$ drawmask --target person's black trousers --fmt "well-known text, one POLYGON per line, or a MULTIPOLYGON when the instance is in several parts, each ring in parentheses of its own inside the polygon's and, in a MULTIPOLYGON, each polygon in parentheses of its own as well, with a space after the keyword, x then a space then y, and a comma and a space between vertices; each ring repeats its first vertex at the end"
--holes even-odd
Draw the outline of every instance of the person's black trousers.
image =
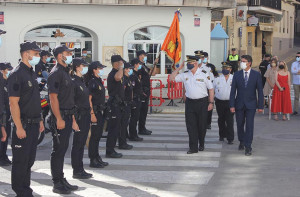
POLYGON ((207 125, 211 125, 212 121, 212 116, 213 110, 209 111, 208 110, 207 117, 207 125))
POLYGON ((127 143, 126 139, 128 134, 128 128, 129 122, 131 111, 131 104, 127 104, 127 105, 123 107, 122 114, 121 126, 121 130, 119 138, 119 147, 122 146, 126 145, 127 143))
POLYGON ((84 146, 85 146, 89 131, 90 127, 91 120, 91 116, 89 112, 88 113, 84 113, 84 115, 80 115, 80 117, 78 121, 77 119, 77 123, 79 127, 80 131, 74 131, 72 148, 71 155, 71 160, 73 171, 73 173, 79 173, 84 171, 83 164, 84 146))
POLYGON ((90 159, 94 159, 100 156, 99 153, 99 145, 103 132, 103 130, 105 119, 104 115, 102 111, 94 112, 97 119, 97 123, 92 123, 91 130, 91 134, 89 142, 88 153, 90 159))
POLYGON ((11 115, 11 114, 7 112, 6 115, 6 123, 5 128, 7 135, 6 141, 4 142, 0 142, 0 160, 6 159, 8 156, 7 157, 7 152, 8 140, 11 135, 11 121, 9 120, 11 115))
POLYGON ((133 100, 133 104, 131 109, 131 113, 129 127, 129 138, 134 138, 138 137, 137 130, 137 126, 139 119, 140 115, 140 111, 141 103, 140 99, 137 98, 133 100))
POLYGON ((149 97, 147 97, 141 100, 140 114, 138 126, 139 132, 145 131, 146 129, 146 122, 148 110, 149 106, 148 108, 149 102, 149 97))
POLYGON ((189 146, 190 150, 194 151, 198 151, 198 143, 199 141, 199 146, 204 147, 206 131, 207 116, 208 102, 208 97, 204 97, 206 98, 198 99, 191 99, 187 98, 186 100, 185 107, 185 115, 186 125, 189 137, 189 146))
POLYGON ((39 128, 40 126, 38 122, 34 124, 24 124, 23 127, 26 132, 26 138, 22 139, 19 139, 16 134, 16 125, 13 126, 12 139, 12 152, 13 158, 12 165, 11 178, 12 188, 18 196, 33 196, 32 193, 33 190, 30 187, 31 172, 31 168, 35 162, 37 146, 39 133, 39 128))
POLYGON ((228 141, 233 141, 234 139, 234 113, 231 113, 229 104, 229 100, 222 100, 216 99, 215 103, 218 116, 219 135, 220 138, 227 138, 228 141))
POLYGON ((52 136, 53 140, 51 158, 50 157, 51 169, 52 179, 55 184, 64 178, 63 168, 64 164, 64 158, 69 145, 69 139, 72 132, 72 124, 73 120, 71 115, 64 117, 65 124, 65 128, 61 130, 57 130, 58 134, 59 142, 58 144, 57 138, 55 135, 54 131, 52 131, 52 136))
POLYGON ((106 144, 106 154, 111 154, 116 151, 115 150, 116 143, 121 131, 122 112, 122 106, 118 104, 111 103, 109 104, 111 111, 111 112, 109 116, 108 128, 108 132, 106 144))

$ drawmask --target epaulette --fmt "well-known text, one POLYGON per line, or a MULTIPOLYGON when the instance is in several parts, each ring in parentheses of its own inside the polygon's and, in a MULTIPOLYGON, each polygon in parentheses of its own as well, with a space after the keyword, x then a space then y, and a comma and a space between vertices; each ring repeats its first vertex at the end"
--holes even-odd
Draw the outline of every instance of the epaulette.
POLYGON ((204 70, 201 71, 206 74, 207 72, 204 70))
POLYGON ((185 73, 189 72, 187 71, 189 70, 185 71, 183 72, 185 73))

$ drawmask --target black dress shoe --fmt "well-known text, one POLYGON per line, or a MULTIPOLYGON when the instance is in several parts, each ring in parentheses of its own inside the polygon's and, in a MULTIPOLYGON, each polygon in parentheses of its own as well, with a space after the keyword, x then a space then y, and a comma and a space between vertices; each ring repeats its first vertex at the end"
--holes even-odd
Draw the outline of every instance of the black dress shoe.
POLYGON ((252 154, 252 149, 250 148, 246 148, 245 151, 245 155, 247 156, 251 156, 252 154))
POLYGON ((243 144, 241 143, 240 142, 238 149, 239 150, 244 150, 245 149, 243 144))
POLYGON ((133 138, 129 138, 129 141, 143 141, 143 138, 137 137, 133 138))
POLYGON ((106 158, 121 158, 123 155, 121 153, 113 152, 114 153, 109 153, 111 154, 106 153, 106 158))
POLYGON ((92 174, 88 173, 84 171, 77 173, 73 173, 73 178, 76 179, 88 179, 92 177, 92 174))
POLYGON ((231 145, 233 144, 233 140, 228 140, 228 144, 231 145))
POLYGON ((150 133, 151 135, 152 133, 152 131, 147 129, 145 130, 150 133))
POLYGON ((204 151, 205 147, 204 149, 204 146, 199 146, 199 150, 198 148, 199 151, 204 151))
POLYGON ((222 141, 223 143, 224 140, 225 139, 220 137, 219 140, 220 141, 222 141))
POLYGON ((142 130, 144 131, 139 131, 139 134, 142 135, 151 135, 151 133, 146 130, 142 130))
POLYGON ((78 186, 69 184, 67 180, 65 179, 67 178, 63 178, 62 180, 63 184, 67 187, 66 188, 72 191, 78 190, 78 186))
POLYGON ((9 166, 12 165, 3 159, 1 159, 0 162, 0 166, 5 167, 5 166, 9 166))
POLYGON ((198 151, 189 150, 187 153, 187 154, 191 154, 198 153, 198 151))
POLYGON ((105 166, 99 162, 97 158, 93 158, 95 159, 91 159, 90 162, 90 167, 93 168, 104 168, 105 166))
POLYGON ((207 124, 207 129, 209 129, 210 131, 211 127, 211 124, 209 124, 208 126, 207 124))
POLYGON ((61 181, 60 181, 56 183, 55 182, 52 190, 54 193, 61 194, 70 194, 71 192, 71 190, 65 186, 65 184, 61 181))
POLYGON ((104 166, 108 166, 110 164, 108 162, 104 162, 100 156, 97 157, 98 162, 104 166))
POLYGON ((118 147, 120 148, 118 149, 129 150, 130 150, 134 147, 132 145, 126 144, 118 147))

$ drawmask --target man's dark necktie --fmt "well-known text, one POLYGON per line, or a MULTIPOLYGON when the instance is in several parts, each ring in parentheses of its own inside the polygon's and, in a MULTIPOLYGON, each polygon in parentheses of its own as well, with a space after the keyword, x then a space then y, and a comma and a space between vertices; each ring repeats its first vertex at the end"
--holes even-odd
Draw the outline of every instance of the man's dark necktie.
POLYGON ((247 87, 248 79, 248 72, 245 72, 245 87, 247 87))

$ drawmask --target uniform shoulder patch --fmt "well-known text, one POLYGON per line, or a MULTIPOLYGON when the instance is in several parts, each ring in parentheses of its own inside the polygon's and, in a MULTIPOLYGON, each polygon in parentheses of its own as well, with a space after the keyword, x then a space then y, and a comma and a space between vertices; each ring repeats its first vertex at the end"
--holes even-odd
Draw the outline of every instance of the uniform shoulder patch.
POLYGON ((210 76, 208 76, 207 79, 210 80, 210 76))
POLYGON ((204 70, 201 71, 206 74, 207 72, 204 70))
POLYGON ((189 70, 185 71, 183 72, 185 73, 189 72, 187 71, 189 70))

